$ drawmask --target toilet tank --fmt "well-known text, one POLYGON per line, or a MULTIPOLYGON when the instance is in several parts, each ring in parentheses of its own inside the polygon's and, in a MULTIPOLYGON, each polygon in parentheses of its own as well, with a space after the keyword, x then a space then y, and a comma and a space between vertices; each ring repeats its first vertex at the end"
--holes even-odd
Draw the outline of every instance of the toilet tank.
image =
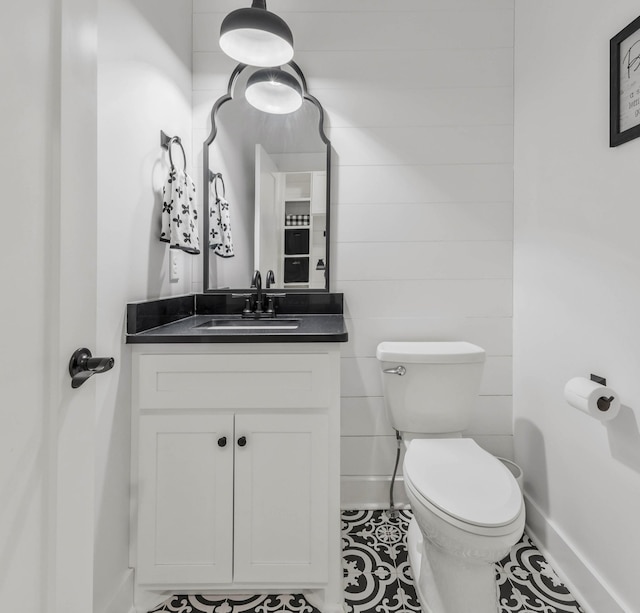
POLYGON ((453 433, 461 432, 468 427, 479 389, 485 360, 485 350, 469 342, 451 341, 447 342, 383 342, 378 345, 376 355, 381 365, 385 406, 388 418, 392 426, 398 431, 424 434, 453 433), (384 373, 384 370, 396 370, 405 374, 384 373))

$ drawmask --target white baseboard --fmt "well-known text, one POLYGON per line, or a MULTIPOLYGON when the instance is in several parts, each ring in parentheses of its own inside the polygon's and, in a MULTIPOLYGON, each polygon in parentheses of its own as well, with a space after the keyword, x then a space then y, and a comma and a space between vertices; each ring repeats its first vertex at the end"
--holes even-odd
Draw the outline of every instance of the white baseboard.
POLYGON ((134 607, 133 611, 136 613, 146 613, 156 608, 166 600, 176 593, 186 593, 186 591, 169 589, 155 591, 153 590, 148 590, 138 585, 136 585, 134 589, 134 607))
POLYGON ((527 517, 526 522, 527 532, 563 582, 578 601, 586 613, 630 613, 633 609, 620 601, 600 575, 586 562, 579 556, 579 548, 569 541, 560 528, 546 518, 541 509, 530 499, 525 495, 526 511, 527 517))
MULTIPOLYGON (((391 476, 341 476, 341 510, 389 509, 389 492, 391 481, 391 476)), ((396 478, 394 486, 394 506, 398 508, 407 508, 409 503, 405 492, 403 479, 401 476, 396 478)))
POLYGON ((128 569, 124 575, 119 587, 115 591, 111 599, 98 613, 135 613, 135 609, 133 600, 134 588, 134 573, 132 569, 128 569))

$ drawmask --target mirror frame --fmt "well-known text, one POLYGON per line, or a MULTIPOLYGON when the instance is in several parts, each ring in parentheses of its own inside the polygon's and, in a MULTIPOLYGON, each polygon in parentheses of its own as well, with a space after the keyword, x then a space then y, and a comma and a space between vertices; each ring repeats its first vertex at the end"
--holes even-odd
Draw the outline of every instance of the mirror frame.
MULTIPOLYGON (((203 145, 203 175, 202 179, 203 191, 203 237, 205 243, 202 250, 203 256, 203 293, 212 294, 226 294, 230 292, 246 292, 248 288, 244 287, 220 289, 209 288, 210 262, 209 236, 210 222, 210 182, 209 149, 216 137, 218 130, 216 119, 217 113, 222 106, 233 99, 234 90, 240 75, 249 66, 241 63, 235 67, 228 82, 227 93, 216 100, 210 113, 211 123, 211 131, 203 145)), ((273 288, 280 292, 295 294, 308 293, 330 293, 330 273, 331 265, 330 242, 330 219, 331 159, 331 144, 324 131, 324 110, 320 102, 308 92, 306 80, 299 66, 292 60, 287 64, 293 71, 299 80, 302 88, 303 99, 314 104, 319 113, 318 129, 320 138, 326 146, 326 213, 325 246, 326 254, 325 285, 324 289, 316 288, 273 288)))

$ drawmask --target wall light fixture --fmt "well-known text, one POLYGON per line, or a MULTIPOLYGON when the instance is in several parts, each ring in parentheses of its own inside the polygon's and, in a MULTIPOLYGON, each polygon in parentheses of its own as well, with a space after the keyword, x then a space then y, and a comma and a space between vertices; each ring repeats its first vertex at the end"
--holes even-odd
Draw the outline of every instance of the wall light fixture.
POLYGON ((284 20, 266 9, 266 0, 253 0, 251 7, 238 9, 228 14, 223 21, 221 26, 219 43, 222 50, 229 56, 237 61, 251 66, 266 67, 280 66, 290 61, 294 53, 292 32, 284 20))
POLYGON ((247 81, 245 93, 246 100, 256 109, 273 114, 285 114, 294 112, 301 107, 303 99, 302 87, 297 79, 292 75, 279 68, 262 68, 251 75, 247 81))

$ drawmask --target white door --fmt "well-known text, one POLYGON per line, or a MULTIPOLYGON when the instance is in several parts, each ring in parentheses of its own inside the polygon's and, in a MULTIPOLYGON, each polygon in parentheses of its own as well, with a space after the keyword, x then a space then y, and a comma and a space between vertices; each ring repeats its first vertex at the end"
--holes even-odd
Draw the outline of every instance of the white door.
POLYGON ((238 583, 279 582, 313 583, 327 581, 328 487, 328 433, 327 416, 322 414, 255 414, 251 415, 235 415, 235 476, 234 581, 238 583))
POLYGON ((139 449, 139 471, 137 483, 138 513, 138 549, 137 580, 143 584, 197 584, 230 583, 232 579, 233 471, 233 414, 189 414, 175 413, 160 415, 141 415, 140 420, 139 449))
POLYGON ((0 24, 0 52, 2 145, 2 229, 5 260, 0 316, 3 325, 0 378, 0 597, 4 610, 85 613, 93 608, 94 452, 93 439, 95 400, 93 379, 72 391, 67 367, 72 351, 86 346, 96 353, 96 61, 95 2, 91 0, 36 0, 6 4, 0 24))

